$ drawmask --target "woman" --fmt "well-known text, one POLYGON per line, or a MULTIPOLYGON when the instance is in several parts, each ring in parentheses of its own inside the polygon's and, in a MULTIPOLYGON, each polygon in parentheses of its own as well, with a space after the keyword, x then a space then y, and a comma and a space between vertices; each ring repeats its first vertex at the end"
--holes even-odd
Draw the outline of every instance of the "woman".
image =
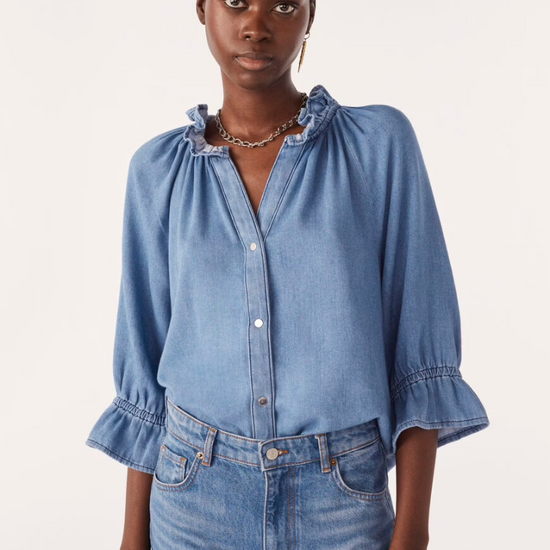
POLYGON ((127 505, 122 549, 189 549, 414 550, 428 547, 428 513, 437 448, 490 425, 482 403, 460 374, 460 321, 452 271, 430 183, 412 125, 400 110, 387 106, 344 107, 319 83, 306 96, 294 88, 290 65, 304 49, 315 15, 315 0, 197 0, 196 9, 222 76, 224 100, 215 117, 203 103, 187 110, 191 123, 156 136, 138 149, 130 162, 124 217, 123 264, 114 358, 116 397, 96 423, 86 443, 128 466, 127 505), (397 465, 397 510, 388 491, 388 470, 397 465))

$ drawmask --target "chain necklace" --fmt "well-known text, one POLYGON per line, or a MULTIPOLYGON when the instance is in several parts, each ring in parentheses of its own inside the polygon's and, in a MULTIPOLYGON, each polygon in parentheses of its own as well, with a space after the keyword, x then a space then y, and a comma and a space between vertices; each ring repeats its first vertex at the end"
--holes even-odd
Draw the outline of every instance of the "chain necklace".
POLYGON ((261 146, 265 146, 265 144, 271 141, 287 129, 293 126, 297 122, 301 109, 305 107, 308 97, 307 93, 301 92, 302 100, 299 110, 294 117, 284 124, 280 126, 266 139, 260 142, 251 143, 248 141, 244 141, 228 133, 223 126, 220 119, 221 109, 218 110, 215 116, 216 124, 220 134, 225 140, 240 146, 250 147, 249 148, 261 146))

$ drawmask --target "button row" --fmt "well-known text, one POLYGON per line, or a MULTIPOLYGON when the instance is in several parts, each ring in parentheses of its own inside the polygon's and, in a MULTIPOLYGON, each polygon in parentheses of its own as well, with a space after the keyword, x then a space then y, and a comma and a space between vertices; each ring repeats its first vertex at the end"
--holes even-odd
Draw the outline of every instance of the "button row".
MULTIPOLYGON (((268 458, 273 459, 277 457, 279 453, 276 449, 270 449, 267 453, 268 458)), ((262 406, 267 406, 268 400, 264 395, 257 400, 258 404, 262 406)), ((254 326, 258 328, 262 327, 264 323, 263 319, 259 318, 254 320, 254 326)), ((249 249, 253 251, 257 249, 257 242, 251 242, 249 249)))

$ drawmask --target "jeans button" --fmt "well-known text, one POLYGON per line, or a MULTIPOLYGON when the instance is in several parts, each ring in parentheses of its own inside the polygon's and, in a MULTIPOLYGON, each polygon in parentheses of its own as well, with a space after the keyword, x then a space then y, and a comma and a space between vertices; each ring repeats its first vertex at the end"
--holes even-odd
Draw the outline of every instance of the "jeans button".
POLYGON ((278 459, 279 454, 278 450, 275 448, 271 448, 267 451, 266 455, 269 460, 275 460, 277 457, 278 459))

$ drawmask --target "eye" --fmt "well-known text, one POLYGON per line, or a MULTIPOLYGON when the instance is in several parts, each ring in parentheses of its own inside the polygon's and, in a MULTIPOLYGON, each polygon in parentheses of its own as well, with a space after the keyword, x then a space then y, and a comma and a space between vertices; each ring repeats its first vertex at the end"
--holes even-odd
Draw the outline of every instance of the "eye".
POLYGON ((283 8, 283 10, 278 12, 279 13, 289 14, 293 13, 296 9, 296 7, 294 4, 286 3, 281 3, 276 6, 276 8, 283 8))
POLYGON ((235 8, 242 7, 237 4, 243 3, 243 0, 222 0, 228 7, 233 8, 235 8))

